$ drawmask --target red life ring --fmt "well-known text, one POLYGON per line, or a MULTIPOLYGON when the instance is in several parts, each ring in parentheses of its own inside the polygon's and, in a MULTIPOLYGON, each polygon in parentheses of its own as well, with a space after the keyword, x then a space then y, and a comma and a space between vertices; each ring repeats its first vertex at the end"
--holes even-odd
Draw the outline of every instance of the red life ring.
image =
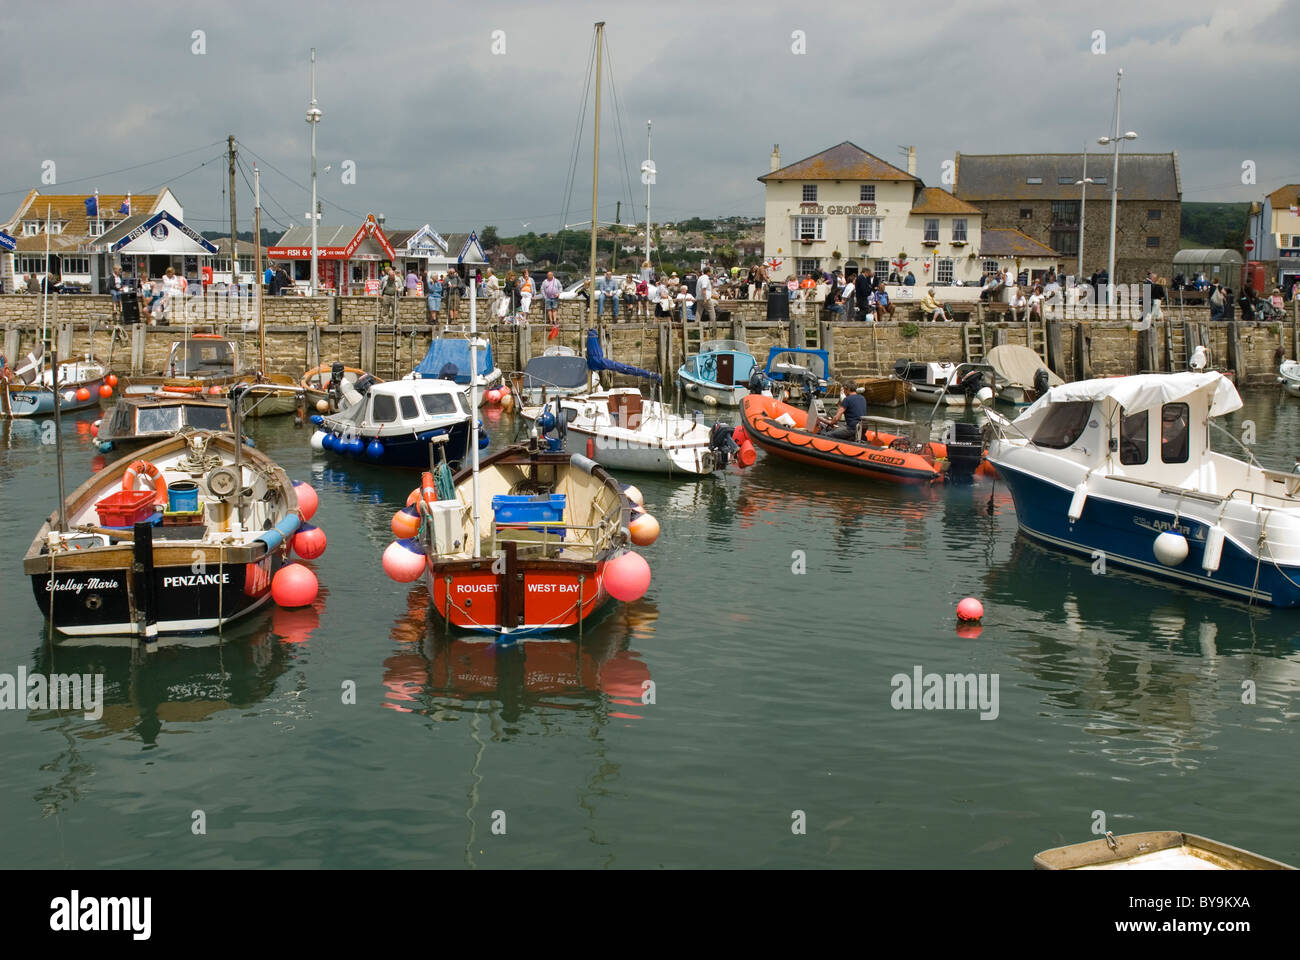
POLYGON ((164 505, 169 503, 167 483, 162 473, 156 466, 149 462, 142 459, 131 463, 123 474, 122 489, 129 492, 135 491, 137 479, 143 476, 150 484, 155 492, 155 504, 164 505))

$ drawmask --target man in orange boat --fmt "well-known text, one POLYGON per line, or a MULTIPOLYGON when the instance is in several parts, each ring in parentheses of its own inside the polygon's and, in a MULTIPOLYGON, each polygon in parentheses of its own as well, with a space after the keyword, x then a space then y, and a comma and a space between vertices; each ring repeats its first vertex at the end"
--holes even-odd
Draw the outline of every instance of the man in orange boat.
POLYGON ((844 395, 834 415, 825 424, 830 431, 824 434, 828 438, 855 440, 858 421, 866 414, 866 401, 857 391, 857 385, 850 379, 844 385, 844 395), (844 421, 843 425, 837 425, 841 418, 842 416, 844 421))

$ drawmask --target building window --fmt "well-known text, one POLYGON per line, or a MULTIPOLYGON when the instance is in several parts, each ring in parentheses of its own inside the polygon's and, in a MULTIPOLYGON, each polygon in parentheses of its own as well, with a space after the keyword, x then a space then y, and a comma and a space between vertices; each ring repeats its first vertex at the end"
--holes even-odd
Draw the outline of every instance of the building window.
POLYGON ((1280 247, 1288 247, 1288 234, 1281 234, 1279 244, 1280 247))
POLYGON ((955 218, 952 222, 952 242, 967 242, 967 220, 964 218, 955 218))
POLYGON ((60 235, 63 233, 64 223, 61 221, 52 221, 47 225, 48 232, 52 235, 60 235))
POLYGON ((1291 240, 1291 246, 1296 248, 1300 248, 1300 235, 1292 235, 1291 240))
POLYGON ((64 274, 90 274, 90 263, 89 258, 81 257, 68 257, 66 256, 61 258, 61 272, 64 274))
POLYGON ((1058 176, 1058 185, 1075 185, 1075 178, 1067 176, 1058 176))
POLYGON ((1080 202, 1071 200, 1054 200, 1051 205, 1052 224, 1076 225, 1078 221, 1080 202))
POLYGON ((1146 240, 1146 246, 1149 248, 1158 248, 1160 245, 1160 238, 1157 236, 1148 236, 1146 240))
POLYGON ((814 184, 804 184, 802 187, 802 202, 817 202, 818 187, 814 184))
POLYGON ((1019 219, 1024 220, 1028 220, 1032 219, 1032 208, 1019 208, 1019 219))
POLYGON ((888 276, 891 270, 891 265, 889 259, 877 259, 874 265, 874 273, 883 278, 888 276))
POLYGON ((935 279, 937 284, 942 285, 951 285, 954 278, 954 261, 950 258, 941 258, 936 262, 935 279))
POLYGON ((242 256, 238 258, 239 268, 240 272, 252 272, 254 268, 254 258, 242 256))
POLYGON ((1148 209, 1147 216, 1148 220, 1161 220, 1161 210, 1153 208, 1154 209, 1148 209))
POLYGON ((812 258, 799 258, 796 260, 797 276, 802 277, 810 273, 820 271, 820 260, 812 258))
POLYGON ((854 241, 879 241, 881 237, 881 224, 883 218, 875 217, 851 217, 850 222, 850 239, 854 241))
POLYGON ((215 258, 213 261, 213 270, 217 273, 228 273, 230 269, 230 262, 228 258, 215 258))
POLYGON ((939 238, 939 220, 936 218, 928 218, 924 220, 924 242, 938 242, 939 238))
POLYGON ((22 236, 34 236, 39 234, 41 225, 41 221, 37 220, 26 220, 22 222, 22 236))
POLYGON ((1032 185, 1038 185, 1042 184, 1042 177, 1026 177, 1026 183, 1032 185))
POLYGON ((18 259, 18 272, 24 275, 34 273, 43 273, 46 269, 44 256, 20 256, 18 259))
POLYGON ((864 184, 860 186, 860 202, 876 202, 875 184, 864 184))
POLYGON ((1050 237, 1050 244, 1053 250, 1062 256, 1076 256, 1078 252, 1078 234, 1077 229, 1067 229, 1063 230, 1052 230, 1050 237))
POLYGON ((1093 176, 1094 185, 1105 185, 1107 182, 1107 177, 1103 175, 1101 176, 1093 176))
POLYGON ((824 239, 824 217, 798 217, 797 222, 798 239, 802 241, 819 241, 824 239))

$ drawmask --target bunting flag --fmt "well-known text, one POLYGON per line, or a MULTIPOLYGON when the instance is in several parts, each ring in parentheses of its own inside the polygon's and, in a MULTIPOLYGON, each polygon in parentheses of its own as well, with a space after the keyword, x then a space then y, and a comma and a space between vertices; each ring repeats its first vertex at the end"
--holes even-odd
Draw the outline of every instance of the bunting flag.
POLYGON ((43 342, 39 341, 36 346, 23 363, 15 368, 15 375, 25 384, 33 384, 39 375, 42 367, 43 355, 43 342))
POLYGON ((98 216, 98 193, 94 195, 86 198, 84 202, 87 216, 90 217, 98 216))
POLYGON ((131 198, 129 193, 119 208, 119 213, 126 215, 130 215, 131 198))

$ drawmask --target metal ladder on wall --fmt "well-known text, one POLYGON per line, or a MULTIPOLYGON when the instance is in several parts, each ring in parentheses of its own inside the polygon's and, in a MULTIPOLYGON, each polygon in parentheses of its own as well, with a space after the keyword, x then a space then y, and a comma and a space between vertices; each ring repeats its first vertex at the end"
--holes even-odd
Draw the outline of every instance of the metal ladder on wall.
POLYGON ((963 324, 963 352, 964 362, 970 363, 983 361, 985 354, 985 341, 983 324, 975 321, 969 321, 963 324))

